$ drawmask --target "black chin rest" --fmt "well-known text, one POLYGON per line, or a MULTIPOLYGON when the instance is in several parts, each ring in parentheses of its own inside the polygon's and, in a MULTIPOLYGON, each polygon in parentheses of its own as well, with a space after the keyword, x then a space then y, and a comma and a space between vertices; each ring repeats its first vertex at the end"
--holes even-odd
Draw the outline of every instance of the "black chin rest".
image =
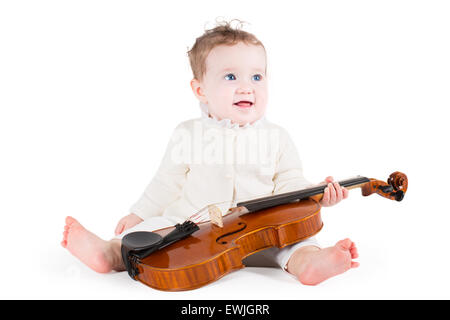
POLYGON ((121 248, 122 258, 126 268, 129 274, 133 279, 137 275, 137 271, 134 265, 132 265, 132 260, 147 255, 157 249, 163 241, 163 237, 157 233, 151 232, 140 231, 127 234, 123 237, 122 242, 121 248))
POLYGON ((131 248, 136 251, 140 251, 148 249, 153 246, 159 244, 163 240, 162 236, 157 233, 151 232, 140 231, 138 232, 133 232, 128 234, 123 237, 122 241, 122 245, 131 248))
POLYGON ((190 235, 200 229, 193 221, 188 220, 180 224, 176 224, 172 231, 163 237, 157 233, 153 232, 147 232, 143 231, 130 233, 124 236, 122 240, 121 251, 124 264, 131 278, 135 279, 138 274, 137 264, 139 260, 146 257, 155 251, 160 249, 184 238, 190 235))

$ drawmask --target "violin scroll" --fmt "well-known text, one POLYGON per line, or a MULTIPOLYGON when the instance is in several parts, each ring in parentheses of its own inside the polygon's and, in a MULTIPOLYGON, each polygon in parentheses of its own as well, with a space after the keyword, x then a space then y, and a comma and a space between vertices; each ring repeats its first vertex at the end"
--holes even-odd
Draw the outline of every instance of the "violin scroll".
POLYGON ((390 175, 386 182, 380 180, 372 179, 361 187, 363 196, 367 196, 373 194, 371 193, 376 193, 386 198, 393 200, 400 201, 403 199, 408 187, 408 181, 407 176, 403 173, 396 171, 390 175))
POLYGON ((396 171, 390 175, 387 181, 388 183, 389 184, 393 186, 394 191, 402 190, 404 194, 407 190, 408 184, 408 180, 406 175, 400 172, 396 171))

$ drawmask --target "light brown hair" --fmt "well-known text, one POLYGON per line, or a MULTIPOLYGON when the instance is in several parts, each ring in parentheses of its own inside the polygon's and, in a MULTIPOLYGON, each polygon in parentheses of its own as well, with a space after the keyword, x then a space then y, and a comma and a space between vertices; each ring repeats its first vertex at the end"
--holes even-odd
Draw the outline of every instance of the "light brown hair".
POLYGON ((224 21, 222 22, 216 22, 217 26, 211 29, 205 31, 203 35, 197 38, 192 48, 187 52, 189 57, 190 63, 194 78, 202 82, 203 77, 206 72, 206 59, 210 51, 217 46, 224 45, 232 46, 240 42, 243 42, 248 45, 260 45, 265 49, 264 45, 251 33, 241 30, 243 23, 244 22, 237 19, 234 19, 229 22, 224 21), (231 27, 231 23, 236 20, 241 24, 235 28, 231 27))

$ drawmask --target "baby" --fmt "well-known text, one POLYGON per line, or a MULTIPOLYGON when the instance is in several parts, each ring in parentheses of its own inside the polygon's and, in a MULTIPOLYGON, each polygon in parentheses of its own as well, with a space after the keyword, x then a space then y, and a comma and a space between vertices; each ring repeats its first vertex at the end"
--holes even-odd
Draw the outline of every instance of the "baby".
MULTIPOLYGON (((131 213, 120 220, 115 231, 115 238, 109 241, 103 240, 83 227, 78 221, 71 217, 67 217, 62 246, 95 271, 102 273, 125 270, 121 254, 121 239, 125 234, 136 231, 151 231, 174 225, 184 221, 209 204, 227 202, 231 205, 243 200, 302 189, 311 185, 303 176, 301 164, 296 148, 288 133, 281 127, 265 119, 268 96, 268 87, 266 70, 267 60, 265 47, 254 35, 225 23, 207 31, 198 39, 188 53, 194 77, 191 83, 192 91, 201 104, 202 117, 180 123, 173 133, 158 171, 140 198, 131 208, 131 213)), ((274 247, 255 253, 244 261, 247 266, 257 261, 257 265, 276 265, 293 275, 303 284, 314 285, 360 265, 351 260, 358 257, 356 246, 350 239, 341 240, 331 247, 321 248, 313 237, 281 249, 274 247)), ((348 190, 342 187, 330 177, 324 179, 328 185, 320 202, 322 206, 331 206, 348 197, 348 190)))

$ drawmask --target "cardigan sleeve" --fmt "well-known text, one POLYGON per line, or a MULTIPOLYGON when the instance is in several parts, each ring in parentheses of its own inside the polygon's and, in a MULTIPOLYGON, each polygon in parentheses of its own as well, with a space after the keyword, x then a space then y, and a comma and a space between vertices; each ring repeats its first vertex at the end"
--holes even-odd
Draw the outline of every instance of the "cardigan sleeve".
POLYGON ((183 142, 180 138, 183 133, 183 129, 178 126, 173 133, 171 138, 167 146, 161 163, 156 173, 137 202, 130 208, 130 212, 144 219, 154 216, 161 216, 166 208, 180 197, 189 171, 189 164, 179 159, 179 152, 182 148, 183 142))
POLYGON ((297 151, 296 147, 289 134, 283 129, 282 132, 280 144, 280 148, 275 173, 273 178, 274 186, 273 194, 278 194, 303 189, 313 184, 304 178, 303 173, 302 164, 297 151))

